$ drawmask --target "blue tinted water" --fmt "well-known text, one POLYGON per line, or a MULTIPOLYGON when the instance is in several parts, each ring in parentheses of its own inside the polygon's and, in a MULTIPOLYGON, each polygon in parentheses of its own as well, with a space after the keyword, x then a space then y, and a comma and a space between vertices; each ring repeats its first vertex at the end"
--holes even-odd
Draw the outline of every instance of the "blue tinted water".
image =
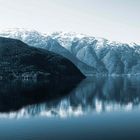
POLYGON ((99 78, 95 77, 93 78, 86 79, 79 84, 76 88, 72 89, 70 93, 63 97, 56 100, 48 101, 40 103, 35 104, 27 105, 15 111, 4 112, 4 111, 0 113, 0 140, 39 140, 47 140, 60 139, 71 140, 75 139, 84 140, 113 139, 119 140, 130 139, 134 140, 136 139, 140 139, 140 77, 105 77, 99 78))

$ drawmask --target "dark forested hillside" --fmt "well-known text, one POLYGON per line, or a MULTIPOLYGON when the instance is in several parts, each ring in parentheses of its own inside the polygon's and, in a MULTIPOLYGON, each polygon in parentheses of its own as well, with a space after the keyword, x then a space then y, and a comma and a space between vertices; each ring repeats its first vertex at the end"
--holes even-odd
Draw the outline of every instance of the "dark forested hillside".
POLYGON ((24 43, 18 40, 8 38, 4 38, 0 37, 0 78, 1 80, 6 79, 24 79, 26 80, 31 78, 32 79, 45 78, 49 76, 50 77, 56 77, 60 78, 67 77, 84 77, 82 73, 76 68, 74 64, 65 58, 61 56, 51 52, 45 50, 39 49, 32 47, 30 47, 24 43))

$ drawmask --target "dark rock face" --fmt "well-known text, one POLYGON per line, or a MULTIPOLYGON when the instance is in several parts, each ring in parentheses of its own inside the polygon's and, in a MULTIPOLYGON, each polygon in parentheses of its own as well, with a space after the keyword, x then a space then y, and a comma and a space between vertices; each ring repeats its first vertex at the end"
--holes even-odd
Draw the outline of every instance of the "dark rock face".
POLYGON ((78 70, 72 62, 61 56, 51 52, 42 49, 38 49, 33 47, 30 47, 26 44, 18 40, 0 37, 0 78, 1 80, 6 79, 22 79, 24 80, 33 79, 35 80, 39 78, 45 78, 45 79, 49 77, 54 78, 61 78, 61 79, 70 77, 77 78, 84 78, 83 74, 78 70))

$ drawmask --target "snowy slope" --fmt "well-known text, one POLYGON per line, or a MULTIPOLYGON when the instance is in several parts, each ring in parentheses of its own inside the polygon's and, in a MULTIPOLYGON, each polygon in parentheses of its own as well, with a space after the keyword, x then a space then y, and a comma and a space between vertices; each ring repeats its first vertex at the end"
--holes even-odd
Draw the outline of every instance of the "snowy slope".
POLYGON ((136 43, 130 44, 125 44, 113 41, 109 41, 109 40, 103 38, 99 38, 88 36, 82 34, 70 33, 56 32, 51 35, 53 39, 57 40, 63 47, 67 49, 73 54, 80 60, 85 63, 91 66, 97 68, 98 72, 103 72, 107 71, 107 73, 112 74, 136 74, 140 73, 140 45, 134 44, 136 43))
POLYGON ((110 41, 106 39, 89 36, 82 34, 71 33, 57 32, 50 34, 42 34, 36 31, 33 31, 21 29, 14 29, 12 30, 8 30, 2 31, 0 32, 0 36, 9 37, 19 39, 30 45, 37 47, 45 48, 46 49, 54 52, 60 54, 69 59, 85 74, 96 73, 100 73, 104 74, 106 73, 115 75, 116 74, 140 74, 140 45, 134 44, 136 43, 130 44, 125 44, 117 42, 110 41))
POLYGON ((42 48, 59 54, 67 58, 73 62, 81 71, 81 72, 85 74, 85 75, 89 73, 96 73, 96 69, 95 69, 92 67, 87 65, 86 63, 82 62, 66 49, 60 45, 57 41, 53 39, 49 36, 47 36, 34 30, 28 30, 22 29, 16 28, 18 29, 8 29, 0 32, 0 36, 5 37, 11 38, 18 39, 26 43, 31 46, 37 47, 38 48, 42 48))

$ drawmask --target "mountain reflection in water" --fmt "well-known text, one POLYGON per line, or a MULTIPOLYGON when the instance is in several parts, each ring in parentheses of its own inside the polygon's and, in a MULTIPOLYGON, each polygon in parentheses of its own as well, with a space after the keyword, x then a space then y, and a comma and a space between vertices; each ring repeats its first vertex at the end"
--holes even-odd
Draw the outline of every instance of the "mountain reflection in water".
POLYGON ((49 81, 18 81, 0 82, 0 112, 2 113, 6 112, 8 113, 19 110, 20 109, 26 106, 30 105, 37 104, 50 101, 54 99, 58 99, 64 96, 70 92, 80 81, 79 79, 75 80, 71 79, 64 79, 61 81, 60 79, 58 82, 58 80, 47 82, 49 81))
MULTIPOLYGON (((19 101, 16 102, 16 99, 10 99, 11 102, 8 107, 11 105, 15 108, 14 109, 8 110, 7 106, 4 104, 9 101, 4 102, 4 101, 0 103, 0 112, 1 110, 0 117, 3 118, 18 118, 38 116, 42 116, 51 117, 55 116, 64 117, 69 117, 74 116, 85 115, 89 113, 97 113, 115 111, 127 111, 131 110, 135 108, 140 108, 140 77, 138 76, 126 76, 122 77, 94 77, 88 78, 84 80, 75 88, 74 87, 74 83, 73 85, 70 83, 66 83, 70 86, 64 86, 64 83, 59 86, 54 86, 53 88, 49 88, 51 95, 55 95, 56 93, 59 95, 66 95, 64 96, 59 96, 59 98, 51 100, 42 100, 42 96, 43 94, 39 91, 38 91, 36 87, 32 92, 35 92, 35 93, 37 100, 27 100, 27 95, 26 100, 23 98, 19 101), (38 97, 37 95, 41 95, 41 99, 40 101, 40 97, 38 101, 38 97), (13 103, 12 101, 14 101, 14 106, 12 105, 13 103), (18 102, 22 102, 22 106, 20 103, 18 102), (27 102, 24 104, 25 100, 27 102), (40 92, 39 94, 36 93, 40 92), (63 92, 63 94, 60 93, 63 92), (13 111, 16 110, 18 111, 13 111)), ((4 99, 3 98, 0 94, 0 100, 4 99)), ((21 92, 17 87, 18 92, 21 92)), ((18 100, 20 99, 16 97, 18 100)), ((42 89, 44 89, 43 86, 42 89)))

